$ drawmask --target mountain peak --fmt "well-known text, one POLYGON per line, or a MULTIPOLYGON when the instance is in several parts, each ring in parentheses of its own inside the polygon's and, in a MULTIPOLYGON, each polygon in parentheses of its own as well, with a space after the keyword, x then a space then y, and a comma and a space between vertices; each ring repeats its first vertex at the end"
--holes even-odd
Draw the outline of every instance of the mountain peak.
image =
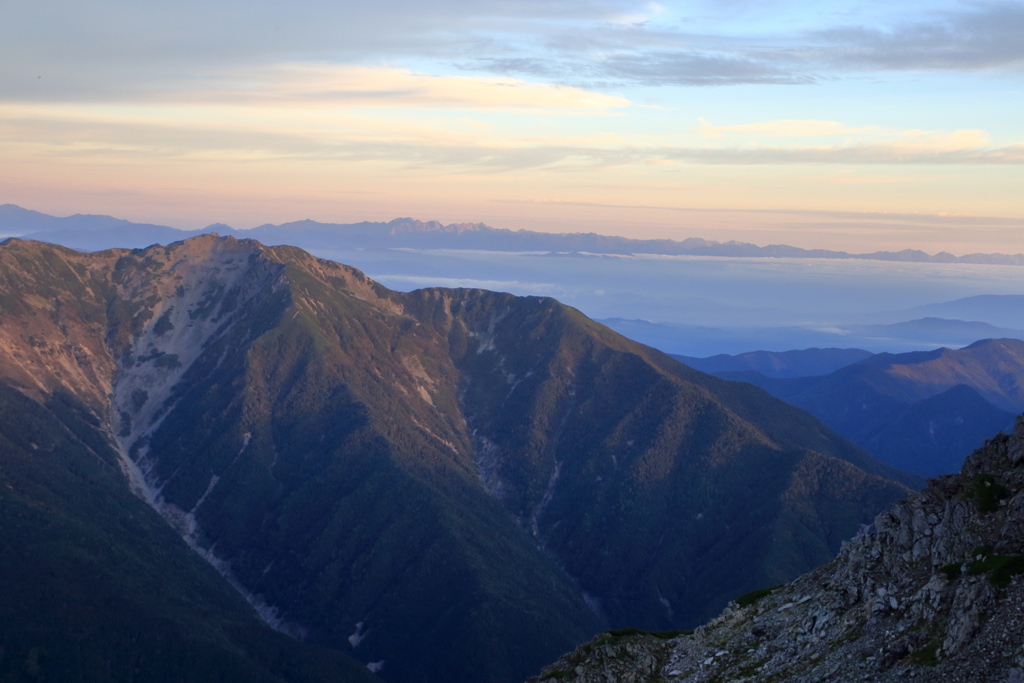
POLYGON ((227 224, 219 222, 208 225, 201 231, 208 232, 235 232, 234 228, 227 224))
POLYGON ((665 628, 694 624, 720 608, 732 593, 793 576, 827 559, 878 507, 907 493, 897 474, 805 414, 757 390, 703 375, 609 330, 553 299, 462 289, 388 290, 358 271, 288 246, 267 247, 255 240, 204 234, 165 246, 84 254, 40 242, 7 242, 0 251, 0 377, 40 405, 64 395, 110 436, 136 491, 246 597, 268 624, 318 643, 344 643, 363 662, 387 662, 381 674, 394 681, 515 681, 604 626, 631 623, 665 628))
POLYGON ((444 233, 456 235, 467 232, 493 231, 493 229, 483 223, 463 223, 446 225, 434 220, 424 222, 416 219, 406 217, 394 219, 386 224, 389 229, 389 233, 394 235, 406 233, 444 233))

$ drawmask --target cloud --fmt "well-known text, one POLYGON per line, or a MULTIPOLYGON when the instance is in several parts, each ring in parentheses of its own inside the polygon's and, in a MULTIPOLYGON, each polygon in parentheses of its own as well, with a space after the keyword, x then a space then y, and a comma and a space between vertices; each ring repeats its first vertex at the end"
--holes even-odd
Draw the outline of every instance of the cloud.
POLYGON ((370 278, 394 289, 403 290, 410 288, 427 288, 432 287, 455 288, 484 289, 492 291, 505 292, 522 295, 534 295, 563 297, 568 293, 566 289, 553 284, 536 282, 481 280, 479 279, 408 275, 368 274, 370 278))
POLYGON ((426 3, 415 0, 377 0, 373 2, 336 2, 329 0, 297 0, 286 5, 265 0, 178 1, 170 3, 107 0, 79 3, 63 0, 36 0, 5 6, 0 29, 0 84, 8 101, 92 101, 144 97, 154 91, 181 90, 181 84, 216 77, 228 71, 290 63, 379 65, 413 61, 457 59, 489 49, 507 50, 525 36, 530 40, 550 24, 564 25, 599 20, 639 3, 589 0, 575 2, 532 0, 438 0, 426 3))
POLYGON ((768 60, 752 59, 742 54, 724 54, 661 50, 609 56, 595 63, 590 70, 593 78, 651 86, 713 86, 747 84, 776 84, 792 85, 813 83, 816 79, 813 75, 795 72, 787 65, 774 64, 768 60))
POLYGON ((689 163, 747 165, 784 164, 904 165, 1024 165, 1024 143, 992 148, 964 147, 943 144, 941 136, 934 139, 926 139, 921 141, 875 142, 833 146, 715 148, 711 147, 683 147, 664 151, 664 157, 689 163))
POLYGON ((799 3, 774 2, 766 9, 749 2, 695 3, 679 8, 632 0, 439 0, 427 3, 410 0, 380 0, 370 3, 299 0, 286 6, 269 2, 179 0, 171 4, 111 0, 77 3, 66 0, 36 0, 7 6, 0 28, 0 85, 7 101, 124 101, 150 98, 155 93, 196 91, 196 83, 222 83, 226 74, 238 74, 236 88, 254 84, 244 78, 250 71, 300 65, 388 66, 422 73, 449 74, 458 69, 478 75, 526 77, 588 89, 633 86, 799 85, 864 73, 913 70, 968 71, 1021 68, 1024 64, 1024 2, 976 2, 922 13, 920 5, 851 8, 858 12, 813 10, 799 3))
POLYGON ((970 3, 966 9, 927 12, 923 20, 919 9, 909 5, 905 16, 874 18, 868 23, 858 23, 855 13, 838 22, 832 15, 826 28, 809 25, 812 11, 793 23, 803 28, 789 31, 768 20, 721 22, 708 26, 696 21, 669 26, 625 21, 611 22, 585 31, 551 34, 544 45, 552 55, 490 54, 465 62, 462 66, 495 72, 553 78, 580 84, 660 86, 712 86, 754 84, 785 85, 813 84, 826 79, 865 73, 914 70, 965 72, 998 69, 1020 69, 1024 64, 1024 2, 970 3))
POLYGON ((300 64, 279 65, 262 69, 233 74, 209 84, 195 83, 191 92, 164 94, 161 99, 177 101, 288 105, 356 106, 363 107, 446 107, 491 109, 524 108, 533 109, 604 110, 630 106, 630 102, 622 97, 587 91, 576 87, 545 83, 531 83, 509 77, 455 76, 434 76, 396 68, 341 65, 300 64))
POLYGON ((630 14, 623 14, 616 16, 610 18, 611 23, 629 26, 643 25, 651 19, 664 12, 665 7, 657 2, 648 2, 642 9, 642 11, 630 14))
MULTIPOLYGON (((890 134, 890 138, 831 145, 736 145, 730 144, 682 145, 654 136, 572 135, 527 135, 481 129, 457 117, 432 123, 414 115, 408 120, 329 108, 290 108, 208 105, 159 105, 112 114, 106 107, 56 108, 41 105, 0 105, 0 151, 9 158, 147 161, 164 160, 234 162, 285 160, 307 162, 339 161, 385 165, 397 169, 443 173, 491 175, 524 171, 568 172, 665 162, 712 165, 931 165, 1024 165, 1024 142, 993 147, 981 130, 911 131, 890 134)), ((802 122, 771 122, 737 127, 769 131, 802 122)))
POLYGON ((737 125, 721 126, 712 125, 702 118, 698 131, 701 137, 712 139, 722 139, 726 134, 734 133, 754 134, 773 137, 804 137, 857 134, 867 132, 865 128, 851 127, 839 122, 831 121, 807 120, 780 120, 737 125))
POLYGON ((943 13, 926 21, 905 22, 889 28, 876 28, 857 26, 836 28, 813 33, 808 36, 811 49, 817 58, 840 70, 852 68, 882 70, 937 70, 970 71, 999 68, 1010 68, 1024 66, 1024 4, 1016 2, 973 3, 974 11, 963 13, 943 13))

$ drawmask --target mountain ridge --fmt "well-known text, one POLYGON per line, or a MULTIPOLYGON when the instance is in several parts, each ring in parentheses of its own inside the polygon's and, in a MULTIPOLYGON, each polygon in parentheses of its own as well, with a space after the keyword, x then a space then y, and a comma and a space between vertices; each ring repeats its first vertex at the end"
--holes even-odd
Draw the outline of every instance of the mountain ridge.
POLYGON ((833 347, 839 342, 873 353, 905 353, 928 349, 965 347, 981 339, 1004 337, 1018 339, 1024 338, 1024 330, 994 327, 989 324, 945 319, 931 319, 923 324, 918 320, 889 325, 865 325, 841 324, 794 326, 725 326, 717 327, 678 323, 655 323, 644 320, 617 318, 600 318, 600 322, 630 338, 673 354, 693 358, 698 366, 712 367, 707 359, 722 354, 738 356, 749 353, 751 348, 761 349, 764 353, 782 354, 792 350, 833 347))
POLYGON ((735 355, 721 354, 704 358, 699 358, 669 353, 674 358, 691 367, 710 374, 748 370, 752 370, 772 378, 815 376, 827 374, 872 355, 870 352, 854 348, 810 348, 783 352, 755 351, 735 355))
POLYGON ((316 258, 297 248, 205 235, 165 246, 84 254, 39 242, 11 239, 0 245, 0 374, 38 402, 66 389, 108 430, 139 493, 274 626, 314 644, 355 655, 389 681, 513 681, 605 625, 635 621, 655 627, 697 623, 737 591, 788 578, 834 554, 843 540, 886 504, 918 480, 880 464, 812 417, 760 391, 699 373, 607 329, 555 300, 464 289, 388 290, 353 268, 316 258))
POLYGON ((165 232, 176 228, 146 224, 136 224, 106 216, 77 215, 61 219, 5 203, 0 208, 0 230, 21 229, 23 236, 79 248, 146 247, 124 229, 145 229, 147 234, 171 241, 211 231, 260 239, 284 239, 303 248, 336 244, 324 238, 345 238, 358 247, 410 246, 424 248, 452 248, 521 251, 587 252, 613 254, 649 253, 653 254, 738 257, 832 259, 861 259, 903 262, 987 264, 994 265, 1024 265, 1024 254, 979 253, 957 256, 944 252, 932 254, 912 249, 858 253, 777 245, 760 246, 735 240, 723 242, 694 237, 679 241, 668 239, 636 239, 592 233, 548 233, 490 227, 482 223, 444 223, 399 217, 388 222, 364 222, 348 224, 323 223, 309 219, 279 224, 264 224, 250 230, 235 230, 221 223, 193 231, 165 232), (100 233, 89 240, 85 234, 91 231, 100 233), (404 242, 394 239, 400 236, 413 240, 404 242), (110 240, 132 242, 112 245, 110 240))
POLYGON ((936 317, 950 319, 967 319, 978 320, 999 327, 1007 328, 1019 325, 1024 318, 1024 295, 1010 294, 989 294, 968 297, 951 301, 920 306, 902 311, 882 313, 877 316, 883 318, 882 322, 897 323, 909 318, 936 317))
POLYGON ((794 378, 770 378, 756 372, 720 372, 719 377, 755 384, 777 397, 808 410, 838 431, 894 466, 905 466, 914 461, 913 471, 928 476, 955 471, 958 461, 970 452, 969 441, 980 442, 984 435, 1009 424, 1006 420, 1024 409, 1024 341, 1013 339, 987 339, 956 350, 946 348, 899 354, 882 353, 873 355, 823 376, 794 378), (929 421, 921 411, 925 401, 933 401, 944 392, 948 393, 940 413, 945 416, 941 429, 947 436, 928 447, 936 453, 936 462, 930 465, 909 454, 905 461, 897 448, 886 445, 908 441, 921 444, 929 421), (955 397, 962 399, 963 415, 955 414, 956 403, 949 403, 955 397), (935 468, 939 462, 953 469, 944 471, 935 468), (969 414, 975 417, 967 421, 963 416, 969 414), (971 388, 966 393, 957 387, 971 388))

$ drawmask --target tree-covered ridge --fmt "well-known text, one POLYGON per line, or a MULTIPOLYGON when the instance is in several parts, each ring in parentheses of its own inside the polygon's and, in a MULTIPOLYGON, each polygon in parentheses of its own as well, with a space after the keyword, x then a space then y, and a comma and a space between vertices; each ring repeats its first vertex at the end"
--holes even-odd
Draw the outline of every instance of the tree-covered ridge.
POLYGON ((197 680, 284 682, 377 681, 363 667, 340 652, 303 644, 270 630, 216 571, 188 548, 157 514, 128 490, 118 464, 118 457, 88 409, 68 394, 54 393, 43 406, 5 383, 0 383, 0 582, 0 681, 164 681, 197 680))

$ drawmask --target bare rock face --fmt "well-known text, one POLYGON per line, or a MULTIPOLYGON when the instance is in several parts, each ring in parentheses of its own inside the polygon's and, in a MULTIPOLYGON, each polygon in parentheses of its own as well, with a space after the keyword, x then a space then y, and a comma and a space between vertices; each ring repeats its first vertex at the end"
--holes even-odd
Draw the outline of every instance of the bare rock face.
POLYGON ((1021 415, 1011 435, 999 434, 968 458, 960 474, 933 479, 926 490, 899 501, 842 548, 837 559, 787 585, 763 589, 736 599, 717 618, 688 634, 609 633, 601 635, 544 670, 530 682, 553 680, 589 683, 612 681, 707 683, 775 681, 810 683, 829 681, 931 681, 1024 682, 1024 426, 1021 415))

